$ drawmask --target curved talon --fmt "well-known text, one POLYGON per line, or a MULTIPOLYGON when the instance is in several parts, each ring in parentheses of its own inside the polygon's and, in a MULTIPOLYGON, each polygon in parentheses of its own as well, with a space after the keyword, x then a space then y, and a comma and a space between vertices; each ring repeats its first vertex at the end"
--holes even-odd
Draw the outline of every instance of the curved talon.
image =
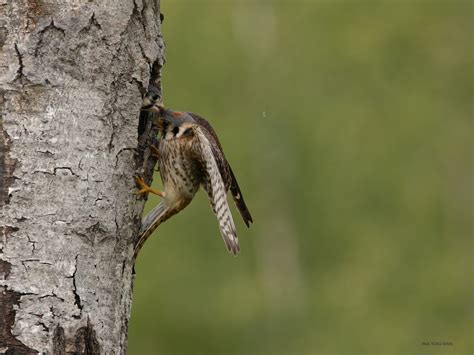
POLYGON ((148 193, 152 193, 157 195, 161 197, 164 197, 164 192, 157 190, 151 187, 145 183, 144 179, 140 176, 135 176, 135 181, 139 187, 140 188, 138 192, 135 193, 139 195, 140 195, 148 193))

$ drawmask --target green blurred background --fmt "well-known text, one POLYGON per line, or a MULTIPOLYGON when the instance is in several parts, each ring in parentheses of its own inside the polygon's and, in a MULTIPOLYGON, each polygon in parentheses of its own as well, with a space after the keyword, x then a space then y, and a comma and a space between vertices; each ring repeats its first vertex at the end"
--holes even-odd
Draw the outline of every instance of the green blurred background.
MULTIPOLYGON (((168 107, 196 112, 208 118, 219 134, 227 156, 234 169, 255 222, 248 230, 233 207, 242 250, 236 259, 226 252, 216 222, 202 190, 187 209, 161 226, 143 250, 138 261, 129 342, 129 354, 275 355, 354 354, 473 354, 473 308, 473 31, 473 1, 243 1, 162 1, 167 58, 163 73, 165 102, 168 107), (422 345, 433 341, 448 341, 453 345, 422 345)), ((154 185, 162 186, 157 174, 154 185)), ((151 197, 148 208, 158 201, 151 197)))

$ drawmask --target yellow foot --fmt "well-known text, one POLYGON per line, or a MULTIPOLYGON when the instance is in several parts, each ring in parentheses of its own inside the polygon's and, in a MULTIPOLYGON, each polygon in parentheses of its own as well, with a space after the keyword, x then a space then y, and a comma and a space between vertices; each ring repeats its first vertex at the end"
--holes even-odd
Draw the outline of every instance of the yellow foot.
POLYGON ((139 176, 136 176, 135 178, 135 182, 136 182, 140 189, 137 193, 138 194, 152 193, 157 195, 161 197, 164 197, 164 192, 157 190, 153 188, 146 184, 143 178, 139 176))
POLYGON ((156 146, 152 145, 150 145, 151 155, 156 158, 158 159, 160 157, 160 153, 158 148, 156 146))

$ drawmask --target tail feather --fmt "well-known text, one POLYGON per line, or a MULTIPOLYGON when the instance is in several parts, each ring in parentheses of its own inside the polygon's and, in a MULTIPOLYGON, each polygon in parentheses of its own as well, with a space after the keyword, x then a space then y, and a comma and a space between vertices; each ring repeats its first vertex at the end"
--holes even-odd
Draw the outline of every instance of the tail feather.
POLYGON ((164 201, 162 201, 154 208, 143 218, 142 223, 137 242, 134 249, 134 255, 133 260, 137 260, 136 259, 140 250, 148 238, 160 224, 170 217, 171 215, 164 201))

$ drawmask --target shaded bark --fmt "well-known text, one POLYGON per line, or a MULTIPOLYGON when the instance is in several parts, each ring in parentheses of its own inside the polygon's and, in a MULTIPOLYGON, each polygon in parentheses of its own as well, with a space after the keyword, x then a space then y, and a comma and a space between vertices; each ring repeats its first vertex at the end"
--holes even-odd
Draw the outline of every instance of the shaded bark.
POLYGON ((163 43, 160 31, 159 0, 85 1, 0 0, 0 353, 15 354, 49 353, 116 354, 126 353, 127 330, 131 304, 133 243, 140 225, 144 201, 135 195, 133 176, 138 173, 151 180, 154 162, 147 147, 154 138, 154 127, 147 117, 138 117, 142 95, 150 83, 160 87, 160 72, 163 61, 163 43), (142 128, 138 134, 139 120, 142 128))

